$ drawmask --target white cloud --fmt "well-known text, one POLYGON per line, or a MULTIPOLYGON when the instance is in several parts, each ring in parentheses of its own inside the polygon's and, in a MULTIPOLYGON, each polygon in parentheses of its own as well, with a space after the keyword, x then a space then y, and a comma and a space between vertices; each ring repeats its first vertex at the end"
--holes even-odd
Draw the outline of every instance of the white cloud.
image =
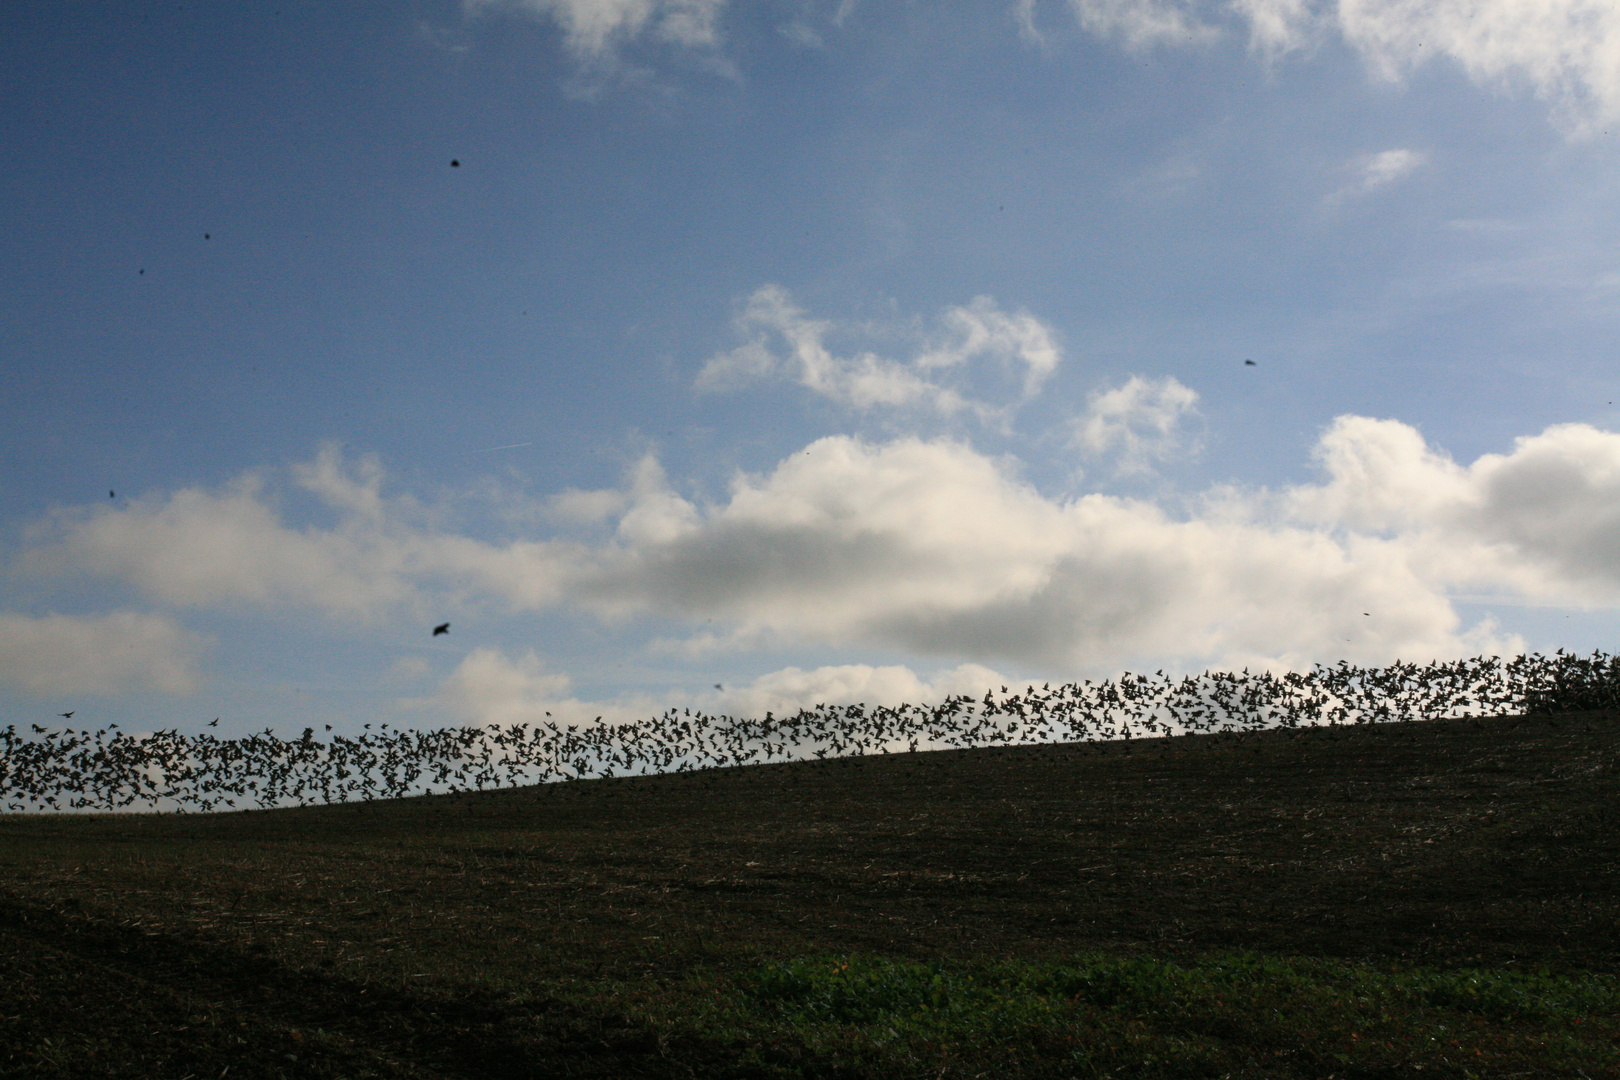
POLYGON ((734 324, 744 343, 705 362, 694 385, 701 391, 733 390, 764 379, 787 378, 830 400, 858 409, 923 409, 950 417, 967 409, 986 419, 1001 415, 1003 408, 972 398, 943 379, 980 361, 989 361, 1004 372, 1017 372, 1024 398, 1035 395, 1062 359, 1056 333, 1027 311, 1003 312, 991 297, 979 296, 967 305, 949 308, 940 316, 940 329, 917 340, 915 354, 907 362, 888 358, 868 349, 839 356, 825 343, 832 334, 894 336, 894 329, 887 334, 809 317, 782 287, 768 284, 753 292, 734 324))
POLYGON ((652 76, 651 70, 626 61, 626 53, 633 47, 658 46, 678 50, 707 70, 728 78, 736 75, 732 64, 722 55, 719 23, 726 7, 726 0, 463 0, 463 10, 470 18, 491 11, 513 11, 542 22, 553 24, 562 32, 564 45, 578 66, 578 74, 564 85, 571 96, 595 100, 609 86, 645 84, 652 76))
POLYGON ((568 545, 519 543, 497 547, 467 537, 423 527, 415 500, 383 497, 381 468, 374 458, 362 458, 351 475, 336 447, 324 446, 314 461, 291 469, 294 483, 319 499, 338 519, 333 527, 290 526, 275 506, 263 474, 250 471, 219 492, 186 487, 164 499, 132 499, 125 507, 63 510, 30 530, 20 569, 35 577, 83 574, 127 581, 154 601, 180 607, 207 608, 255 607, 315 609, 343 619, 377 620, 406 608, 420 612, 423 587, 458 589, 475 582, 484 593, 495 588, 527 607, 554 602, 552 562, 568 559, 568 545))
POLYGON ((941 316, 946 332, 939 341, 912 361, 914 366, 925 369, 961 366, 986 355, 997 361, 1005 368, 1023 367, 1022 391, 1025 397, 1033 397, 1061 363, 1062 353, 1053 330, 1024 309, 1009 315, 1001 311, 991 297, 980 295, 968 305, 950 308, 941 316))
POLYGON ((566 46, 580 58, 599 61, 627 42, 642 38, 692 48, 712 48, 719 44, 718 20, 725 7, 725 0, 465 0, 464 7, 471 15, 493 8, 513 9, 557 25, 562 30, 566 46))
POLYGON ((1264 656, 1295 664, 1326 656, 1459 655, 1467 636, 1441 590, 1420 576, 1398 539, 1357 535, 1335 538, 1328 530, 1221 515, 1176 522, 1152 503, 1095 495, 1060 503, 1041 495, 1000 464, 959 443, 903 439, 876 446, 841 437, 820 440, 767 476, 739 480, 730 502, 707 513, 698 525, 666 544, 598 550, 571 589, 576 602, 607 615, 643 612, 718 620, 773 639, 795 638, 1056 669, 1103 669, 1140 655, 1225 659, 1264 656))
MULTIPOLYGON (((292 528, 266 503, 262 485, 248 477, 218 494, 187 489, 170 498, 60 517, 40 532, 21 566, 24 574, 91 573, 132 581, 156 600, 183 606, 302 605, 343 614, 379 615, 401 604, 488 605, 515 612, 568 608, 605 619, 670 618, 699 632, 694 645, 721 651, 812 642, 979 664, 1011 664, 1051 671, 1107 671, 1132 661, 1303 665, 1326 657, 1368 662, 1461 655, 1496 635, 1489 623, 1463 627, 1448 597, 1461 588, 1534 603, 1620 605, 1620 434, 1566 424, 1517 441, 1511 451, 1459 465, 1399 422, 1344 416, 1323 434, 1317 453, 1325 479, 1275 494, 1225 489, 1181 519, 1151 501, 1094 494, 1054 500, 1020 478, 1017 465, 953 440, 821 438, 760 475, 738 475, 721 503, 702 507, 677 493, 654 458, 643 459, 612 498, 577 492, 576 499, 606 513, 610 535, 593 543, 532 540, 495 544, 428 525, 412 501, 386 496, 379 467, 344 468, 332 452, 294 473, 333 510, 335 524, 292 528)), ((1097 444, 1143 449, 1191 409, 1191 390, 1161 379, 1096 398, 1097 444)), ((484 716, 483 700, 568 703, 567 686, 533 664, 480 656, 451 688, 464 709, 484 716)))
MULTIPOLYGON (((1336 34, 1361 54, 1376 76, 1394 81, 1429 61, 1450 60, 1480 84, 1527 88, 1551 103, 1557 122, 1576 135, 1620 118, 1620 6, 1609 0, 1320 0, 1069 0, 1078 24, 1089 33, 1122 39, 1130 47, 1204 42, 1221 32, 1212 21, 1234 17, 1245 26, 1252 48, 1270 60, 1290 52, 1313 49, 1326 35, 1336 34)), ((1015 6, 1022 36, 1033 41, 1031 3, 1015 6)))
POLYGON ((1013 18, 1018 27, 1020 37, 1028 43, 1039 46, 1046 43, 1035 22, 1035 0, 1015 0, 1013 7, 1013 18))
POLYGON ((294 530, 284 525, 265 497, 263 477, 250 472, 219 493, 184 488, 163 501, 134 500, 125 508, 61 514, 51 525, 34 531, 36 542, 55 534, 57 543, 36 545, 28 560, 36 570, 71 567, 82 572, 128 580, 154 599, 179 606, 212 607, 238 602, 270 604, 288 601, 311 604, 335 613, 366 614, 409 597, 412 590, 403 576, 405 551, 378 543, 382 509, 376 497, 375 476, 348 482, 334 473, 336 452, 329 449, 302 471, 312 490, 343 514, 339 528, 294 530))
POLYGON ((1320 36, 1322 28, 1316 14, 1305 0, 1231 0, 1231 8, 1249 22, 1250 48, 1270 61, 1283 54, 1313 46, 1320 36))
POLYGON ((187 631, 170 617, 120 612, 95 617, 77 617, 54 614, 38 617, 0 612, 0 685, 38 696, 82 694, 111 695, 143 690, 185 695, 197 689, 197 655, 210 643, 206 637, 187 631))
POLYGON ((1356 158, 1349 167, 1354 177, 1350 183, 1330 196, 1327 201, 1330 206, 1355 198, 1364 197, 1405 179, 1427 163, 1427 156, 1420 152, 1405 148, 1395 148, 1356 158))
POLYGON ((1123 474, 1151 472, 1151 461, 1164 461, 1181 454, 1195 454, 1199 447, 1182 433, 1183 422, 1197 415, 1198 394, 1171 376, 1152 381, 1133 374, 1122 387, 1090 395, 1087 413, 1073 422, 1072 444, 1093 455, 1118 451, 1118 470, 1123 474))
POLYGON ((1316 457, 1328 476, 1325 484, 1294 489, 1288 496, 1293 517, 1363 533, 1399 537, 1430 577, 1459 585, 1478 585, 1540 601, 1599 606, 1620 603, 1620 435, 1581 424, 1556 425, 1535 436, 1518 438, 1511 454, 1486 454, 1465 468, 1428 446, 1416 430, 1399 422, 1348 416, 1337 419, 1320 441, 1316 457))
POLYGON ((1339 0, 1337 24, 1345 39, 1362 52, 1380 75, 1393 80, 1435 56, 1452 58, 1480 82, 1525 83, 1554 104, 1562 119, 1578 128, 1620 115, 1620 8, 1608 0, 1339 0))

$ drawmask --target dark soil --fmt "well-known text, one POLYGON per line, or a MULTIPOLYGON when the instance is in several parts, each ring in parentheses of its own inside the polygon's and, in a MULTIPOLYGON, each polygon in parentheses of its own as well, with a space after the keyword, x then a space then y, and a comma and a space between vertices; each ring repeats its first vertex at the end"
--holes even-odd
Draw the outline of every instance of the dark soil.
POLYGON ((923 958, 1048 958, 1093 951, 1187 958, 1232 949, 1430 965, 1620 972, 1620 714, 1589 713, 948 752, 765 766, 352 805, 205 815, 0 816, 0 1075, 213 1076, 301 1076, 689 1075, 703 1048, 671 1046, 608 1011, 511 1003, 512 986, 683 977, 696 968, 732 973, 780 957, 856 951, 923 958), (15 1050, 44 1038, 67 1047, 58 1072, 15 1050))

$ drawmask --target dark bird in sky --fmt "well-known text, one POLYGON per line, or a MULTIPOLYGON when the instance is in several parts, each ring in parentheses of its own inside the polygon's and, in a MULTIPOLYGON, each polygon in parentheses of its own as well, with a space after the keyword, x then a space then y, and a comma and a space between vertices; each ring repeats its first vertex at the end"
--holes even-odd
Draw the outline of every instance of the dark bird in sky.
POLYGON ((460 165, 459 159, 452 159, 451 163, 451 167, 459 167, 460 165))
POLYGON ((1257 366, 1255 361, 1251 359, 1246 359, 1244 362, 1246 366, 1257 366))
POLYGON ((217 726, 220 718, 216 717, 214 721, 209 722, 206 726, 211 726, 209 727, 217 726))
POLYGON ((70 719, 74 715, 74 711, 68 711, 58 715, 64 718, 70 719))
POLYGON ((109 490, 109 498, 115 498, 115 493, 113 490, 109 490))
POLYGON ((443 634, 447 634, 449 631, 450 624, 446 622, 433 627, 432 636, 437 636, 443 634))

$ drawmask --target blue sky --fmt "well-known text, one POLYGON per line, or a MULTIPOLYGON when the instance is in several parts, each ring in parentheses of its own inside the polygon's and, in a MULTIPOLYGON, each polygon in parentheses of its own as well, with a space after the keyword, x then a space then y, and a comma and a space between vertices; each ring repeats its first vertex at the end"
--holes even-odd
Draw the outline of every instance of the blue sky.
POLYGON ((1522 649, 1613 648, 1620 600, 1620 12, 1580 0, 1240 0, 1078 0, 976 5, 650 0, 481 0, 476 3, 26 6, 11 20, 0 70, 4 210, 0 302, 0 714, 19 723, 73 709, 89 727, 296 731, 309 724, 522 722, 545 715, 632 720, 672 705, 748 714, 819 701, 913 701, 1010 681, 1097 677, 1123 669, 1425 660, 1522 649))

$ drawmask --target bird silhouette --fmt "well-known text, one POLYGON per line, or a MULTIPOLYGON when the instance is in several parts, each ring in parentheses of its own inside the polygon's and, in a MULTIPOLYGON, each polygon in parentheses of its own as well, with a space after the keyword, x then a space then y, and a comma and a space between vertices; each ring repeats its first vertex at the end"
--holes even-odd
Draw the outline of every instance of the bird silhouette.
POLYGON ((206 726, 215 727, 218 723, 220 718, 216 717, 213 721, 209 722, 206 726))
POLYGON ((74 711, 68 711, 58 715, 62 717, 67 719, 71 719, 74 715, 74 711))
POLYGON ((432 631, 432 636, 437 636, 442 634, 446 634, 449 632, 450 624, 449 622, 445 622, 434 627, 432 631))
POLYGON ((1251 359, 1246 359, 1244 362, 1245 366, 1257 366, 1255 361, 1251 359))

